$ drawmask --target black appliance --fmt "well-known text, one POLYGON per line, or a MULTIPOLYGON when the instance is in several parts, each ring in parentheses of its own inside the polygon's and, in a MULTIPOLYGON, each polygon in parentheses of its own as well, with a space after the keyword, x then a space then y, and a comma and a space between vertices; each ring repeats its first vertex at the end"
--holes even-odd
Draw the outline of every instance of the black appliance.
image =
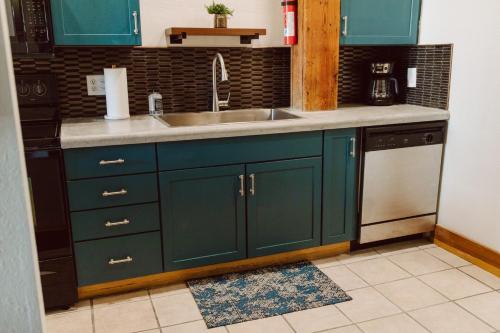
POLYGON ((393 105, 396 97, 399 93, 398 81, 392 76, 394 71, 394 63, 390 62, 375 62, 370 64, 370 73, 371 75, 368 92, 368 103, 372 105, 377 105, 384 106, 393 105))
POLYGON ((34 223, 45 308, 67 307, 77 302, 77 294, 74 263, 72 252, 72 244, 69 221, 63 155, 60 145, 60 127, 61 123, 58 110, 56 80, 54 76, 49 74, 37 75, 16 75, 16 82, 28 177, 33 210, 34 223))
POLYGON ((50 4, 49 0, 6 0, 9 32, 12 51, 14 55, 34 55, 51 54, 53 49, 50 8, 50 4))

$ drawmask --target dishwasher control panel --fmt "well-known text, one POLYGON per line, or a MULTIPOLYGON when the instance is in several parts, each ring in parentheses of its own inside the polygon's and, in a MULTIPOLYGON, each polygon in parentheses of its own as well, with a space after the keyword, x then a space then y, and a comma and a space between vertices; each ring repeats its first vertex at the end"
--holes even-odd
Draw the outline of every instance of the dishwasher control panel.
POLYGON ((445 133, 447 123, 443 121, 435 122, 403 125, 394 125, 366 128, 364 132, 364 151, 372 151, 402 148, 429 145, 440 144, 444 143, 445 133))

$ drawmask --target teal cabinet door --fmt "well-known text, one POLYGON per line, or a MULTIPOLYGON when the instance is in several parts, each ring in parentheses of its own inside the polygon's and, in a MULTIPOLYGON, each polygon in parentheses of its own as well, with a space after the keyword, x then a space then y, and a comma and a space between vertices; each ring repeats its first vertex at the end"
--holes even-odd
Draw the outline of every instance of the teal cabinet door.
POLYGON ((245 200, 243 188, 244 175, 245 169, 243 165, 207 168, 162 172, 159 177, 160 185, 164 256, 165 270, 169 271, 218 263, 241 259, 246 257, 245 223, 245 200))
POLYGON ((344 45, 386 45, 409 44, 417 44, 421 0, 341 0, 341 33, 340 42, 344 45))
POLYGON ((248 233, 248 251, 249 257, 253 257, 306 248, 320 245, 321 211, 321 179, 322 159, 319 157, 302 159, 252 164, 247 165, 247 199, 248 233))
POLYGON ((52 0, 51 3, 53 22, 54 40, 56 45, 114 45, 118 46, 129 45, 141 45, 139 0, 63 0, 52 0))
POLYGON ((325 131, 324 145, 323 188, 323 214, 322 237, 322 244, 330 244, 345 241, 355 240, 356 236, 357 216, 357 176, 358 154, 356 142, 356 129, 347 129, 343 130, 325 131))

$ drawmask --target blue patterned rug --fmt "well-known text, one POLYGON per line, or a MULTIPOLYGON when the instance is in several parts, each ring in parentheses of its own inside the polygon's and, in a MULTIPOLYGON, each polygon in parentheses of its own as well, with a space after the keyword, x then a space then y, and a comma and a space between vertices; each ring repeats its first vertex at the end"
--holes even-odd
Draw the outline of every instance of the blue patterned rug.
POLYGON ((233 273, 215 277, 188 281, 189 286, 208 328, 211 328, 244 322, 327 305, 348 301, 353 299, 321 271, 308 261, 292 264, 274 266, 241 273, 233 273))

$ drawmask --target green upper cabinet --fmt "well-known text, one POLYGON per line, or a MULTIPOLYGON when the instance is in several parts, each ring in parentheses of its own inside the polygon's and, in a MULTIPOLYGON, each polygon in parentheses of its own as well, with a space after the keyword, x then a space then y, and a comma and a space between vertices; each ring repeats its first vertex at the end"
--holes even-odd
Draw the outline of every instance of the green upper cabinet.
POLYGON ((139 0, 52 0, 51 3, 53 22, 55 45, 112 45, 120 46, 129 45, 141 45, 139 0))
POLYGON ((341 31, 340 42, 344 45, 386 45, 409 44, 417 44, 420 9, 421 0, 341 0, 341 31))
POLYGON ((217 167, 162 172, 159 177, 160 185, 165 271, 201 266, 246 258, 245 223, 245 199, 242 182, 244 179, 245 165, 234 165, 217 167))
POLYGON ((322 161, 321 157, 251 164, 247 165, 248 256, 253 257, 306 248, 320 245, 321 207, 321 177, 322 161))
POLYGON ((323 245, 353 240, 356 238, 357 215, 357 175, 358 151, 356 143, 356 129, 345 129, 341 130, 325 131, 324 144, 323 187, 323 218, 322 241, 323 245))

